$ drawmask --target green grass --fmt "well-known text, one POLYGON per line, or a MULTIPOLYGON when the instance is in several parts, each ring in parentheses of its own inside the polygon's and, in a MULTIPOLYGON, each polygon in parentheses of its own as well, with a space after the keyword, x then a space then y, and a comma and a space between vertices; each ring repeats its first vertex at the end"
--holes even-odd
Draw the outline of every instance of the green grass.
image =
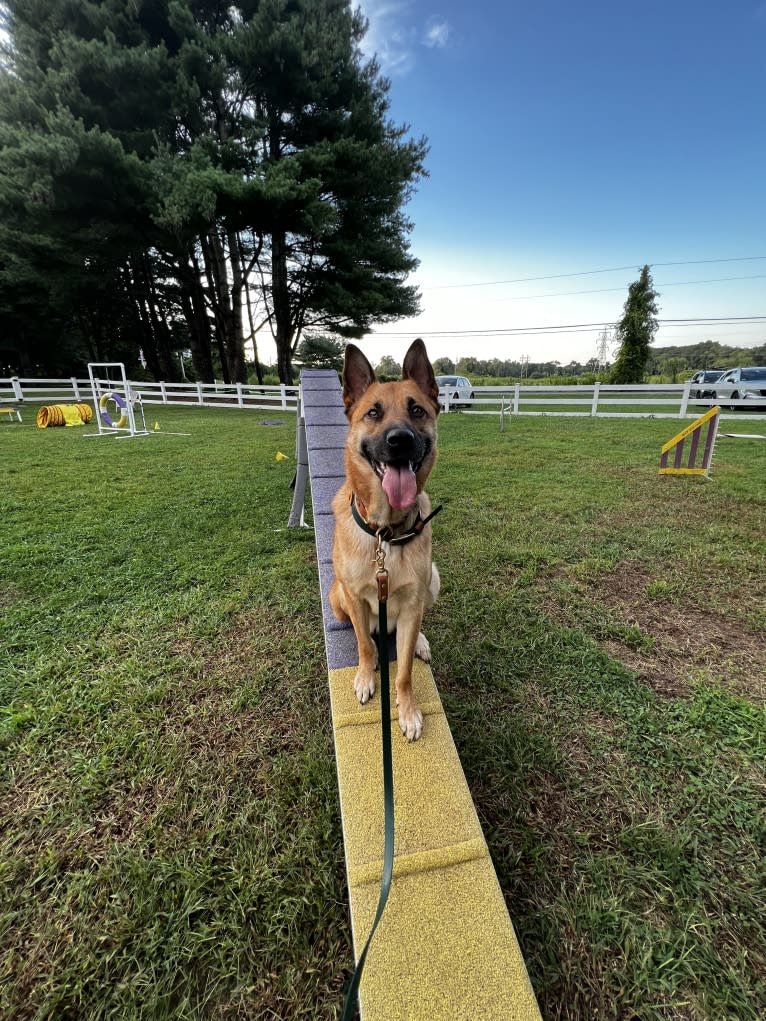
MULTIPOLYGON (((339 817, 312 533, 287 530, 295 422, 264 428, 258 412, 161 409, 159 435, 136 440, 84 439, 81 431, 0 424, 3 475, 0 634, 0 1017, 19 1019, 337 1018, 351 958, 339 817)), ((435 555, 443 580, 442 596, 427 621, 435 675, 543 1013, 548 1018, 760 1019, 766 1011, 764 759, 766 444, 720 439, 712 481, 659 477, 659 446, 675 431, 673 422, 515 418, 500 435, 497 419, 454 415, 441 419, 441 456, 428 490, 446 509, 435 522, 435 555)))

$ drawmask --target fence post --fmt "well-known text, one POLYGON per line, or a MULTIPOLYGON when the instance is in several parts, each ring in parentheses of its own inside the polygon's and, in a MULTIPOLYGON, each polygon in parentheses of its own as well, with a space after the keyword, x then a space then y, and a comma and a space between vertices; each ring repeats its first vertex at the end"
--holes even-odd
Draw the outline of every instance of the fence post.
POLYGON ((281 402, 281 408, 287 410, 287 404, 286 385, 283 383, 280 384, 281 402))
POLYGON ((167 405, 167 400, 166 385, 164 381, 160 381, 160 389, 162 400, 163 405, 167 405))
POLYGON ((241 382, 237 382, 236 386, 237 390, 238 402, 239 407, 244 407, 243 391, 241 382))
POLYGON ((74 394, 75 401, 80 403, 81 397, 79 388, 78 381, 76 377, 71 377, 71 381, 74 394))
POLYGON ((598 405, 600 386, 600 381, 596 381, 594 384, 594 388, 592 404, 591 411, 591 416, 597 416, 598 412, 598 405))
POLYGON ((201 407, 204 403, 202 389, 202 385, 199 381, 197 384, 198 402, 201 407))
POLYGON ((19 381, 18 377, 13 376, 10 381, 13 388, 16 400, 22 403, 24 399, 22 390, 19 381))
POLYGON ((690 397, 691 381, 686 381, 684 385, 684 390, 682 396, 679 414, 679 418, 683 418, 687 413, 688 402, 690 397))
POLYGON ((517 383, 514 388, 514 394, 513 403, 512 414, 519 414, 520 398, 520 384, 517 383))

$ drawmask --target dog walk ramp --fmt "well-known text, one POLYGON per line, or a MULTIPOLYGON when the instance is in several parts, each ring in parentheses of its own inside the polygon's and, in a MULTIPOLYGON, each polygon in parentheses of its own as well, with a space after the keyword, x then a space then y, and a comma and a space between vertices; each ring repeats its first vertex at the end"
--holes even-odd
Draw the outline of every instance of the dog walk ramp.
MULTIPOLYGON (((430 668, 416 660, 413 676, 414 694, 424 714, 424 734, 417 743, 406 743, 400 731, 395 707, 391 715, 395 801, 395 856, 391 894, 368 954, 360 988, 362 1021, 539 1021, 540 1014, 430 668)), ((348 430, 337 373, 317 370, 301 372, 301 396, 314 519, 353 936, 357 956, 366 942, 377 906, 382 867, 384 816, 379 696, 363 706, 358 703, 352 685, 357 663, 357 648, 352 626, 335 620, 327 598, 333 575, 332 552, 334 525, 331 502, 344 478, 343 450, 348 430)), ((397 664, 391 663, 392 708, 397 664)))

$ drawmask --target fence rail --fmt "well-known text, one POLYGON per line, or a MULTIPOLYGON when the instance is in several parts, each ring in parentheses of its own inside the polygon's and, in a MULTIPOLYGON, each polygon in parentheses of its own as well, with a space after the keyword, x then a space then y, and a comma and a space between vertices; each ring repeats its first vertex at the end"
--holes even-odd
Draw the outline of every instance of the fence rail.
MULTIPOLYGON (((596 383, 587 385, 557 386, 517 384, 473 387, 474 399, 462 403, 451 399, 447 389, 440 392, 444 412, 462 410, 474 414, 579 417, 683 418, 696 417, 717 403, 722 406, 724 418, 730 418, 728 411, 747 410, 749 420, 766 421, 766 399, 732 399, 730 394, 738 389, 736 385, 716 386, 716 398, 692 396, 692 384, 666 384, 618 385, 596 383)), ((129 381, 131 395, 145 404, 237 408, 295 412, 298 405, 299 386, 233 384, 180 383, 129 381)), ((63 401, 93 401, 89 379, 44 379, 12 377, 0 379, 0 403, 55 403, 63 401)), ((104 388, 110 385, 109 380, 102 380, 104 388)))
MULTIPOLYGON (((128 381, 132 398, 148 405, 166 405, 246 408, 267 410, 296 411, 299 386, 208 383, 180 383, 128 381)), ((16 402, 55 403, 63 401, 93 401, 93 395, 90 380, 71 377, 67 379, 42 379, 13 377, 0 379, 0 402, 16 402)), ((98 379, 104 390, 113 385, 108 378, 98 379)), ((121 391, 121 383, 114 388, 121 391)))
POLYGON ((738 389, 736 385, 716 386, 716 399, 693 396, 697 389, 690 384, 643 384, 627 385, 597 384, 562 386, 510 384, 506 386, 472 387, 474 398, 463 401, 450 399, 450 391, 442 387, 440 399, 445 412, 460 410, 474 414, 526 415, 570 417, 695 418, 717 403, 725 410, 748 410, 748 419, 766 420, 766 399, 732 399, 730 395, 738 389))

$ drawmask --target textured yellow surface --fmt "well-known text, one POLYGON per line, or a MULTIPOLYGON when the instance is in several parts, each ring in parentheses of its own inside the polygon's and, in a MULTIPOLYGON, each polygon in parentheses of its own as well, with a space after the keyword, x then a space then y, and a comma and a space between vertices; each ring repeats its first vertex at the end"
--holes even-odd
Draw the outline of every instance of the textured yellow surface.
MULTIPOLYGON (((395 848, 394 877, 388 903, 368 955, 360 989, 363 1021, 538 1021, 541 1017, 429 666, 416 661, 413 676, 414 693, 425 714, 423 737, 411 745, 403 739, 392 708, 392 735, 395 799, 395 848)), ((357 702, 352 683, 356 667, 330 671, 330 686, 355 948, 360 953, 369 932, 378 900, 383 848, 383 802, 379 694, 364 707, 357 702)), ((391 663, 392 707, 396 665, 391 663)))

